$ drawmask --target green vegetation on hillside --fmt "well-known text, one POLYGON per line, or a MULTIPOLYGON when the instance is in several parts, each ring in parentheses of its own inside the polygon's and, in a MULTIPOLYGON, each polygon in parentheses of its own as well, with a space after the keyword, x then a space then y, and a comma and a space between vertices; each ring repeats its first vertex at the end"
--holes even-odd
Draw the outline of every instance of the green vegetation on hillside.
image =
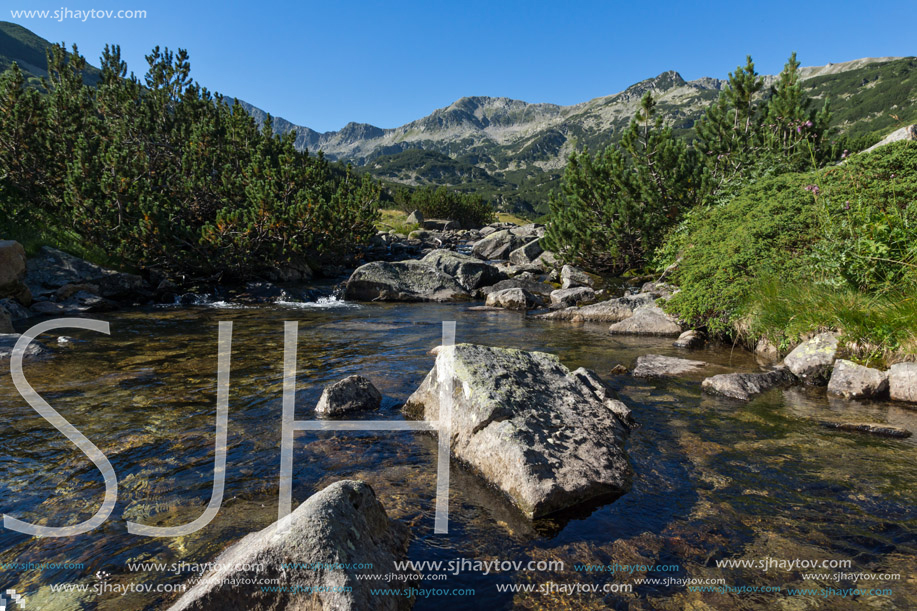
POLYGON ((33 228, 36 240, 67 236, 93 246, 123 266, 153 268, 166 275, 204 275, 244 277, 277 266, 311 264, 329 259, 337 261, 367 241, 374 231, 379 189, 366 175, 361 180, 348 171, 338 171, 325 160, 295 151, 292 136, 274 136, 269 122, 261 128, 238 104, 231 107, 191 80, 187 53, 155 50, 147 57, 149 68, 143 81, 129 76, 118 47, 104 49, 100 85, 90 88, 83 81, 84 58, 55 45, 49 51, 42 93, 27 85, 25 76, 15 64, 0 77, 0 215, 6 230, 22 234, 24 228, 33 228))

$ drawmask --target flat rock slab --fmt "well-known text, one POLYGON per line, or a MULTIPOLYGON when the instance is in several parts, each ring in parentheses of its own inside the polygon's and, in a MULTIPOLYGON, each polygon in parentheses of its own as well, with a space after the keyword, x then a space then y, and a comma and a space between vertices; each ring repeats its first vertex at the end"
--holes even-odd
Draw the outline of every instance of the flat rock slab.
POLYGON ((630 415, 626 405, 615 399, 594 373, 582 369, 572 372, 551 354, 465 344, 439 349, 434 367, 417 390, 406 402, 405 411, 410 417, 438 422, 441 413, 440 386, 450 378, 453 386, 451 447, 453 456, 500 490, 529 518, 540 518, 554 513, 617 496, 630 488, 631 469, 623 448, 630 426, 630 415))
POLYGON ((620 334, 666 336, 679 336, 682 332, 682 327, 674 318, 665 313, 662 309, 655 305, 650 305, 635 309, 632 316, 609 326, 609 332, 613 334, 620 334))
POLYGON ((597 322, 612 323, 624 320, 632 316, 635 310, 641 307, 654 304, 655 296, 648 294, 640 294, 621 297, 600 302, 580 307, 572 307, 543 314, 536 317, 543 319, 576 322, 597 322))
POLYGON ((820 423, 825 427, 845 431, 866 433, 874 435, 895 438, 907 438, 913 435, 910 431, 901 427, 886 424, 868 423, 842 422, 824 421, 820 423))
POLYGON ((702 383, 702 391, 709 393, 746 401, 756 395, 777 387, 789 385, 795 382, 796 378, 786 368, 780 368, 772 371, 760 373, 732 373, 716 375, 706 379, 702 383))
POLYGON ((418 583, 410 580, 357 579, 357 573, 386 575, 390 573, 410 577, 411 572, 395 569, 395 562, 405 559, 410 536, 407 527, 389 518, 369 485, 360 481, 344 480, 332 484, 310 497, 290 515, 291 523, 286 533, 278 533, 275 524, 245 537, 222 553, 214 563, 217 568, 208 572, 171 607, 171 611, 206 611, 237 609, 251 611, 297 610, 358 611, 373 609, 389 611, 406 611, 413 606, 414 596, 373 594, 372 589, 400 588, 418 583), (300 588, 298 592, 263 592, 260 587, 251 585, 263 579, 277 580, 277 588, 300 588), (370 564, 373 569, 366 571, 348 568, 357 563, 370 564))
POLYGON ((393 263, 379 261, 366 264, 356 269, 346 283, 345 292, 345 299, 359 301, 400 301, 404 302, 435 301, 441 302, 466 300, 470 297, 463 287, 452 277, 440 271, 430 264, 419 261, 405 261, 393 263))
POLYGON ((638 357, 637 362, 632 375, 636 377, 662 377, 677 376, 687 374, 698 373, 709 366, 707 362, 651 354, 638 357))

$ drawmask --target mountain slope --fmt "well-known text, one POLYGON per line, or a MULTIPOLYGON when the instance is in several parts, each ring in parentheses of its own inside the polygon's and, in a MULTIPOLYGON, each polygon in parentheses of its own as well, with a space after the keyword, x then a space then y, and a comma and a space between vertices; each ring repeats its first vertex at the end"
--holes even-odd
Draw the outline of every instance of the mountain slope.
MULTIPOLYGON (((636 84, 622 92, 570 106, 531 104, 506 98, 465 97, 418 120, 396 128, 383 129, 367 124, 350 123, 339 131, 322 133, 278 119, 273 127, 280 132, 294 131, 299 148, 323 151, 327 156, 362 166, 382 180, 412 184, 446 184, 465 190, 478 190, 510 209, 544 212, 547 193, 556 182, 570 152, 585 146, 596 151, 617 139, 633 117, 642 94, 651 90, 658 99, 657 109, 676 132, 688 135, 708 104, 716 98, 726 81, 707 77, 688 82, 673 70, 636 84)), ((833 124, 839 132, 854 136, 882 134, 901 124, 917 121, 917 58, 864 58, 848 62, 801 68, 804 87, 817 103, 829 99, 833 112, 833 124)), ((777 79, 771 75, 763 77, 767 87, 777 79)), ((261 111, 248 105, 249 110, 258 118, 261 111)))
MULTIPOLYGON (((29 30, 17 24, 0 21, 0 72, 5 71, 15 61, 27 79, 35 85, 39 85, 41 78, 47 76, 46 50, 52 43, 38 36, 29 30)), ((99 70, 92 66, 88 66, 84 72, 84 82, 93 85, 97 83, 101 75, 99 70)))

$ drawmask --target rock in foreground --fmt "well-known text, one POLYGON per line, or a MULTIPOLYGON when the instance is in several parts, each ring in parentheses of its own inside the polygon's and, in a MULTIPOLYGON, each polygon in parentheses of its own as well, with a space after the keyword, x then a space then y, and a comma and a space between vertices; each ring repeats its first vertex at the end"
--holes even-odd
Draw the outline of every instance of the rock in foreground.
POLYGON ((784 367, 767 372, 761 373, 733 373, 716 375, 706 379, 702 383, 702 390, 706 392, 740 400, 748 400, 757 395, 773 388, 790 384, 795 381, 795 377, 784 367))
POLYGON ((407 573, 396 569, 394 563, 405 558, 410 534, 404 525, 389 519, 370 486, 360 481, 346 480, 334 483, 309 498, 291 514, 292 523, 287 533, 279 534, 274 525, 245 537, 222 553, 213 563, 218 567, 206 574, 171 607, 172 611, 213 611, 225 609, 244 609, 249 611, 300 610, 349 610, 378 609, 396 611, 411 609, 414 597, 374 594, 369 590, 379 588, 399 588, 407 582, 377 579, 357 580, 357 573, 376 574, 407 573), (263 592, 257 584, 262 579, 279 579, 278 588, 299 588, 298 592, 263 592), (372 570, 364 571, 345 567, 357 563, 371 564, 372 570))
POLYGON ((382 398, 381 394, 367 378, 357 375, 352 375, 325 388, 315 408, 316 413, 326 416, 335 417, 354 412, 375 410, 380 406, 382 398))
POLYGON ((463 344, 439 350, 435 365, 416 392, 406 401, 405 410, 410 416, 436 422, 440 414, 440 392, 439 369, 452 363, 453 402, 451 447, 454 456, 503 492, 530 518, 537 518, 580 505, 612 497, 625 491, 630 486, 631 470, 623 447, 629 428, 629 409, 614 398, 594 374, 585 370, 569 371, 555 356, 544 353, 463 344))
POLYGON ((468 294, 456 280, 426 263, 418 261, 406 261, 391 263, 379 261, 366 264, 356 269, 346 283, 345 298, 349 300, 362 301, 401 301, 406 302, 429 301, 454 301, 468 299, 468 294))

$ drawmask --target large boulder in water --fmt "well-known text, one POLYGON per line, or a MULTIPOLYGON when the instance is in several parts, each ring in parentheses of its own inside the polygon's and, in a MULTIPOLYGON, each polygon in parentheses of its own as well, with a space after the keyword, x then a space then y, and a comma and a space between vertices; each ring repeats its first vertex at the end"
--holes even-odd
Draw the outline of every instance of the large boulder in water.
POLYGON ((524 277, 517 277, 501 281, 491 286, 486 287, 480 291, 485 297, 492 293, 516 288, 523 289, 545 301, 550 301, 550 296, 554 289, 552 285, 535 279, 524 277))
POLYGON ((572 372, 551 354, 466 344, 439 348, 435 365, 416 392, 406 401, 405 410, 409 416, 436 422, 440 417, 441 367, 443 380, 452 377, 451 448, 453 456, 507 495, 516 506, 530 518, 537 518, 582 505, 610 499, 626 491, 630 485, 631 471, 624 448, 631 421, 629 411, 592 372, 583 369, 572 372))
POLYGON ((444 249, 438 249, 427 254, 421 261, 431 265, 438 270, 455 279, 465 290, 472 291, 483 287, 492 285, 502 280, 506 279, 506 275, 496 267, 471 256, 444 249))
POLYGON ((413 605, 414 596, 374 593, 378 588, 391 593, 407 584, 416 585, 410 572, 396 569, 395 562, 405 559, 409 536, 407 527, 390 519, 369 485, 360 481, 346 480, 331 484, 302 503, 290 516, 291 524, 287 532, 278 532, 275 525, 247 536, 221 554, 214 562, 215 568, 208 572, 171 607, 171 611, 211 611, 219 609, 244 609, 248 611, 302 610, 353 611, 376 609, 391 611, 409 610, 413 605), (387 581, 386 574, 401 575, 401 580, 387 581), (369 571, 352 568, 357 563, 372 567, 369 571), (257 583, 270 583, 273 587, 262 589, 257 583))
POLYGON ((455 301, 467 299, 469 295, 461 285, 452 277, 440 271, 428 263, 420 261, 404 261, 392 263, 379 261, 366 264, 356 269, 346 283, 345 298, 349 300, 362 301, 402 301, 406 302, 429 301, 455 301))
POLYGON ((542 306, 542 301, 537 297, 525 289, 519 288, 508 288, 487 294, 486 298, 485 305, 489 307, 496 307, 514 310, 527 310, 536 308, 542 306))

